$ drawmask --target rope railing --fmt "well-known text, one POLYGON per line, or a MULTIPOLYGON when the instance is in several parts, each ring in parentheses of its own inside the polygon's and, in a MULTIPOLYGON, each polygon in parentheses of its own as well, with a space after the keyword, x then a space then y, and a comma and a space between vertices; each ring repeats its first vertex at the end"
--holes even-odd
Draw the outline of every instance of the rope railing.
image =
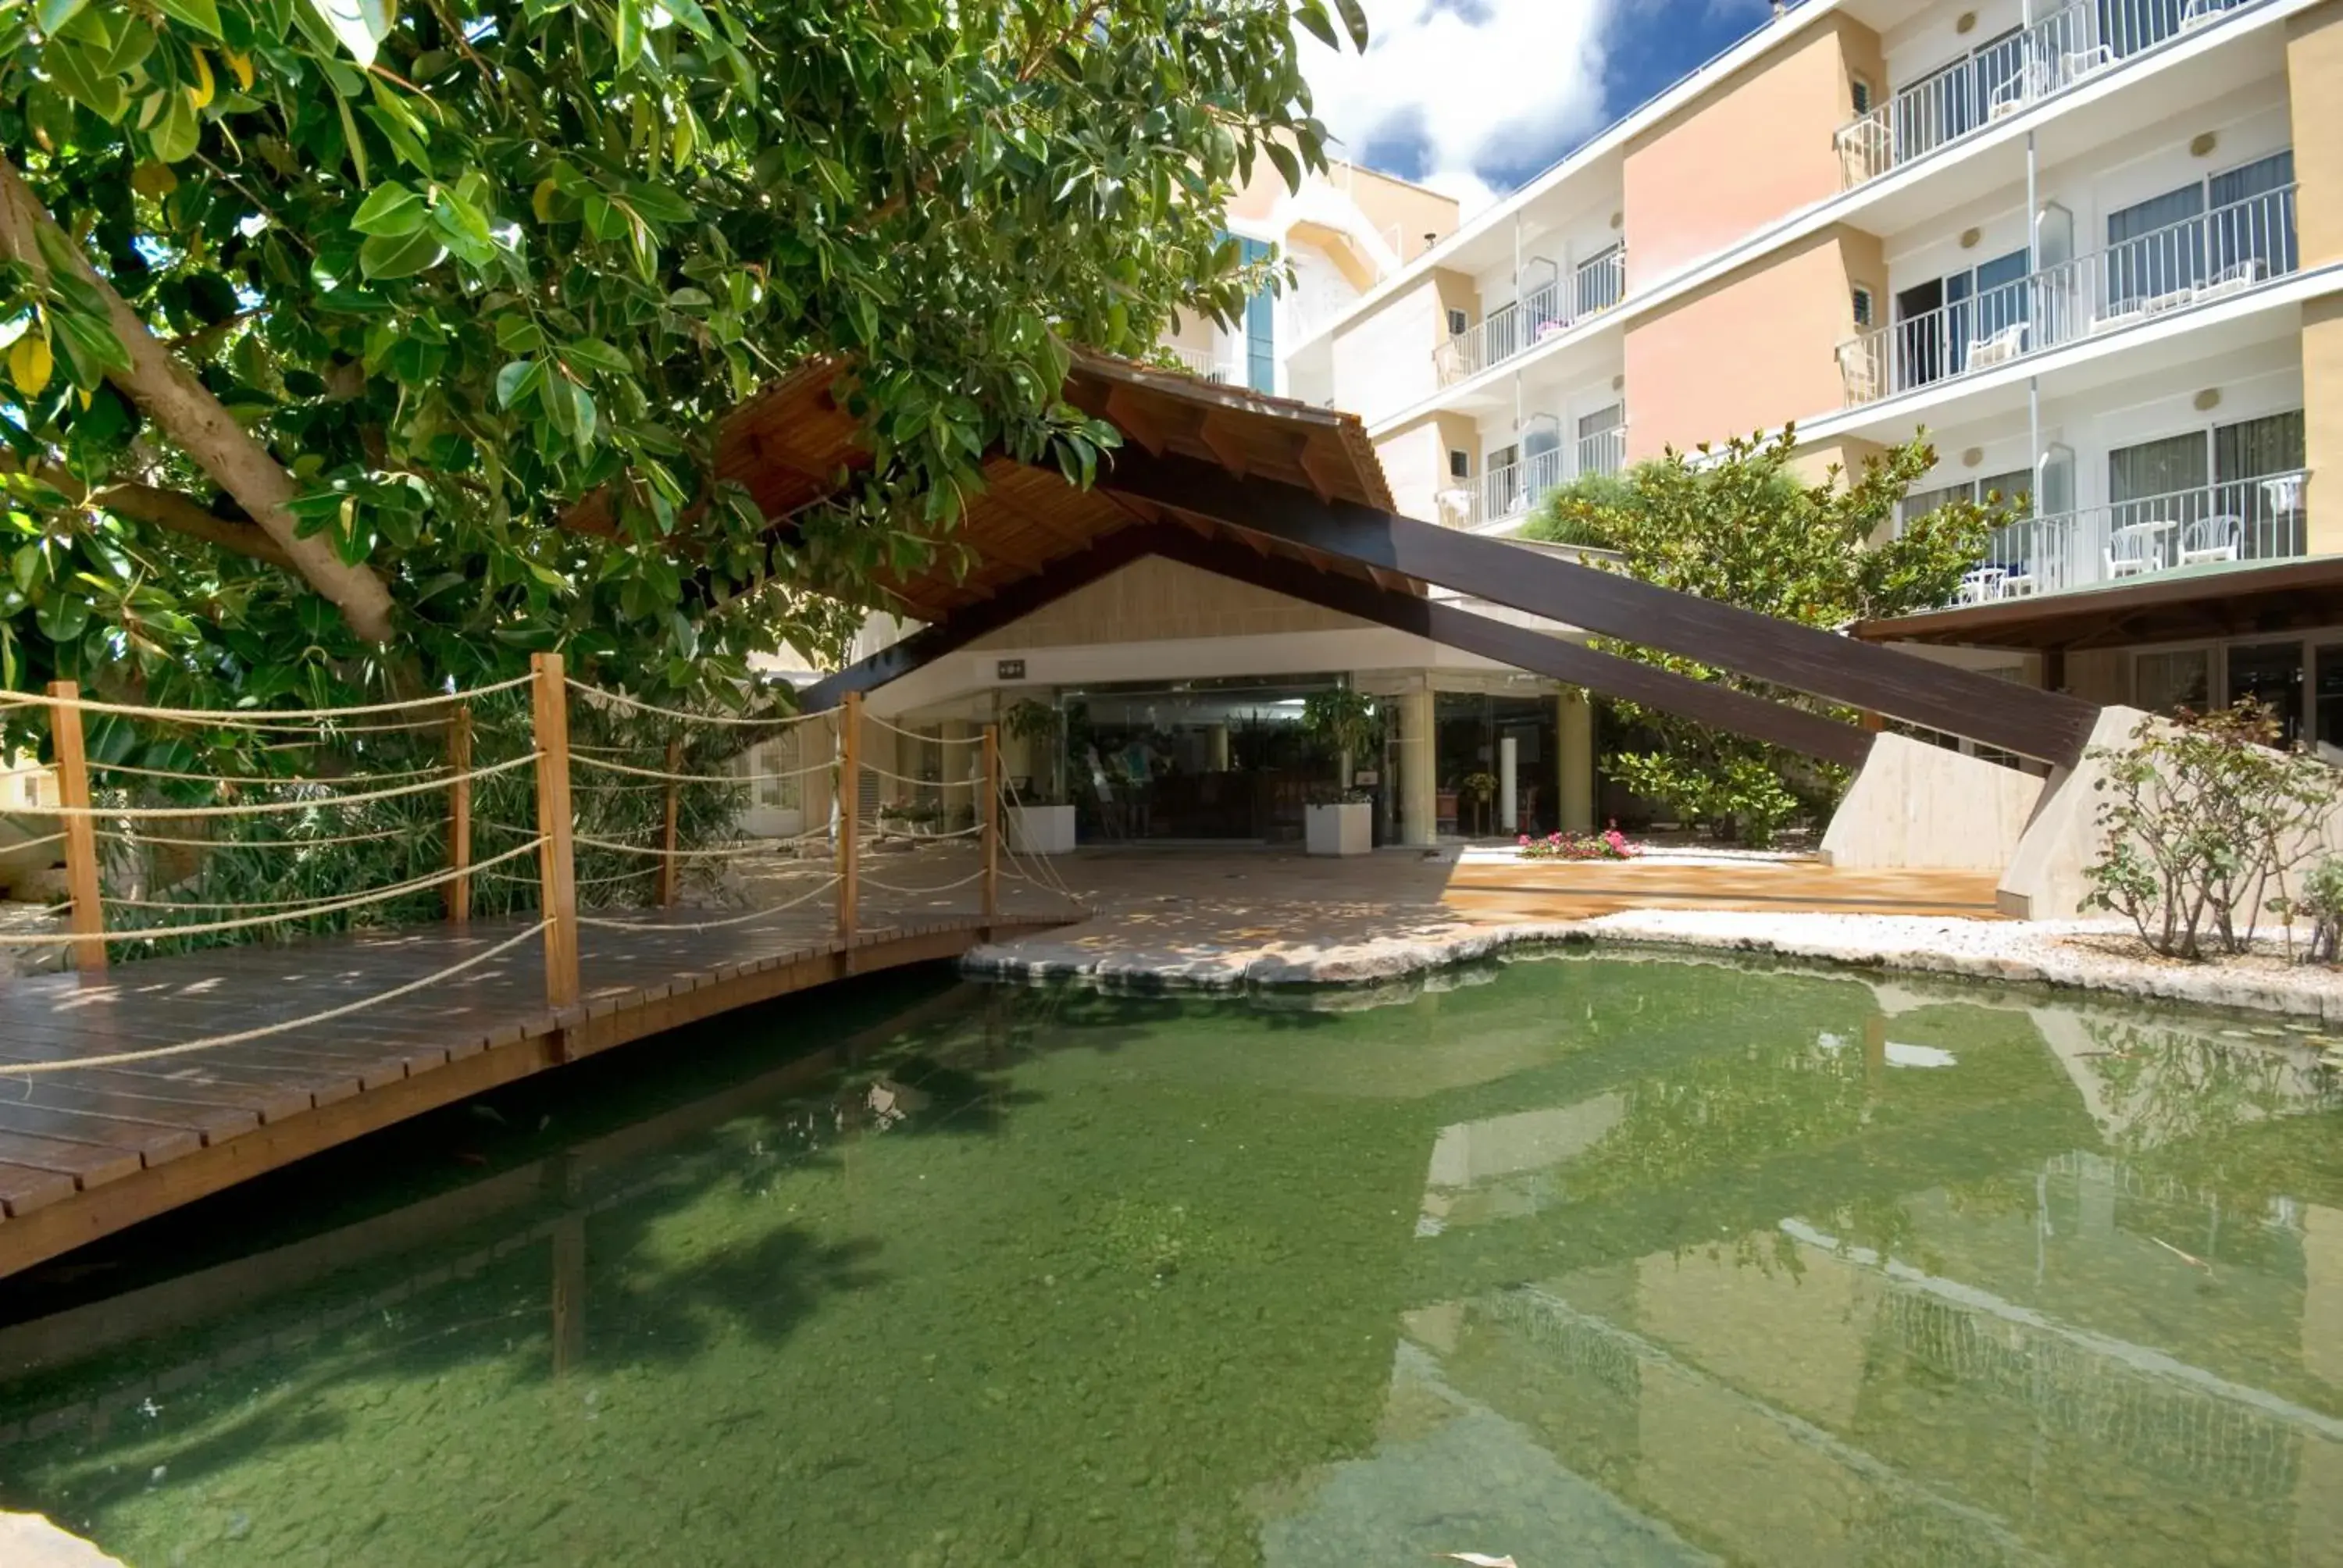
POLYGON ((998 733, 930 736, 864 712, 860 697, 815 714, 691 713, 568 678, 558 655, 537 655, 529 677, 404 701, 314 710, 196 710, 85 700, 65 681, 44 696, 0 692, 0 700, 48 710, 62 799, 49 809, 69 875, 71 930, 12 936, 9 944, 69 949, 79 968, 104 968, 108 947, 233 940, 412 916, 415 900, 438 893, 452 928, 466 926, 478 888, 489 910, 534 913, 534 924, 492 950, 543 937, 546 1005, 563 1015, 580 999, 580 930, 694 932, 779 924, 820 901, 833 905, 840 941, 860 938, 864 890, 900 910, 929 907, 976 886, 979 919, 998 915, 1002 879, 1071 900, 1053 869, 1006 845, 1002 823, 1017 795, 1001 776, 998 733), (286 751, 288 778, 96 760, 81 743, 84 717, 228 726, 258 732, 253 745, 196 745, 194 755, 226 761, 286 751), (186 876, 176 889, 104 885, 145 850, 312 849, 404 839, 447 863, 355 890, 318 883, 366 857, 227 862, 137 860, 142 877, 186 876), (960 749, 942 770, 965 778, 919 779, 861 753, 874 734, 960 749), (384 806, 428 795, 447 802, 440 822, 413 807, 324 823, 314 814, 384 806), (772 836, 743 831, 758 809, 820 813, 772 836), (771 768, 736 772, 741 748, 788 745, 771 768), (293 830, 244 839, 210 822, 286 820, 293 830), (905 811, 863 804, 873 787, 921 792, 905 811), (519 806, 508 779, 526 768, 533 775, 533 807, 519 806), (218 793, 185 805, 168 800, 171 785, 206 786, 218 793), (685 740, 695 724, 756 733, 685 740), (526 691, 526 699, 476 711, 476 699, 526 691), (332 749, 339 736, 390 735, 391 739, 332 749), (293 741, 269 739, 305 723, 319 734, 293 741), (817 719, 836 727, 811 740, 801 727, 817 719), (474 858, 481 832, 496 851, 474 858), (755 790, 803 780, 801 791, 755 790), (300 752, 322 747, 313 767, 300 752))
POLYGON ((260 729, 309 728, 354 717, 447 708, 532 684, 534 676, 521 676, 490 685, 395 702, 319 709, 177 709, 122 704, 81 697, 0 690, 0 706, 66 707, 81 712, 126 719, 218 727, 260 729))

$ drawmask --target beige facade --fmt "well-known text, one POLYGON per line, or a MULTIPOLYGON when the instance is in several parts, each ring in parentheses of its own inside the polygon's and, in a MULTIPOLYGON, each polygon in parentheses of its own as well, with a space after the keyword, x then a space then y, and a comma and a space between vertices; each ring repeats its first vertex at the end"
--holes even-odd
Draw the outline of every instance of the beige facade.
POLYGON ((976 649, 990 652, 1095 644, 1366 629, 1365 623, 1182 564, 1151 558, 1132 564, 972 643, 976 649))
POLYGON ((1680 450, 1779 427, 1785 409, 1833 408, 1842 396, 1842 375, 1835 349, 1855 335, 1851 290, 1859 280, 1885 276, 1878 238, 1840 226, 1816 234, 1643 317, 1625 329, 1626 379, 1634 407, 1625 450, 1631 462, 1657 456, 1668 446, 1680 450))
POLYGON ((1624 219, 1630 287, 1644 287, 1735 245, 1801 208, 1824 200, 1841 190, 1845 171, 1833 136, 1850 116, 1856 79, 1875 85, 1882 79, 1878 36, 1872 29, 1841 14, 1797 34, 1630 140, 1624 157, 1624 219))

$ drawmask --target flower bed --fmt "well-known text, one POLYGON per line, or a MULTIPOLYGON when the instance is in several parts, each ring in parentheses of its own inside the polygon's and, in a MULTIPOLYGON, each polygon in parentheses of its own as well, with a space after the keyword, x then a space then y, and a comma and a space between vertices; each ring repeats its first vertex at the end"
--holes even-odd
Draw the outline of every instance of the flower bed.
POLYGON ((1614 824, 1601 834, 1553 833, 1541 839, 1523 834, 1517 841, 1518 857, 1524 859, 1596 860, 1626 860, 1641 857, 1644 847, 1627 840, 1614 824))

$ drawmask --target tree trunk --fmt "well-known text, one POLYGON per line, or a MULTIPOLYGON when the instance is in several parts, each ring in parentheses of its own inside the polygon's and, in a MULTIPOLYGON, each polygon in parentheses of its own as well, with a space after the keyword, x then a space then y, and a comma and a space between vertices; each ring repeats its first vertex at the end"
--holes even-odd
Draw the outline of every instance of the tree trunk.
MULTIPOLYGON (((335 605, 352 629, 366 640, 384 644, 392 638, 392 602, 387 588, 371 569, 344 563, 323 537, 299 538, 287 505, 297 494, 293 478, 146 327, 142 320, 59 230, 85 277, 97 289, 106 304, 109 325, 130 356, 131 368, 111 378, 166 436, 238 502, 284 553, 292 568, 312 589, 335 605)), ((42 226, 56 226, 11 161, 0 156, 0 248, 44 278, 49 269, 35 238, 42 226)))

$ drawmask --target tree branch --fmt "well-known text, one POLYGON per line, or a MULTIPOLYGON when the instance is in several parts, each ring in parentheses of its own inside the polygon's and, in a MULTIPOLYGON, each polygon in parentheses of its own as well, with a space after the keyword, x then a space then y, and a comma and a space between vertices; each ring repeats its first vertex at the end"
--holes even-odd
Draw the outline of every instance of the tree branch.
POLYGON ((20 473, 56 490, 75 506, 101 508, 123 517, 207 542, 241 556, 297 574, 289 557, 268 534, 248 522, 217 517, 181 492, 141 482, 128 482, 89 487, 64 467, 52 463, 26 463, 0 452, 0 472, 20 473))
POLYGON ((21 262, 45 282, 49 269, 35 237, 45 225, 51 228, 106 305, 110 328, 130 355, 131 368, 110 378, 158 427, 241 506, 284 554, 290 568, 315 591, 336 606, 351 629, 367 641, 384 643, 392 639, 392 601, 387 587, 371 569, 344 563, 322 537, 301 538, 287 506, 297 495, 294 479, 162 343, 55 224, 10 159, 0 156, 0 250, 21 262))

